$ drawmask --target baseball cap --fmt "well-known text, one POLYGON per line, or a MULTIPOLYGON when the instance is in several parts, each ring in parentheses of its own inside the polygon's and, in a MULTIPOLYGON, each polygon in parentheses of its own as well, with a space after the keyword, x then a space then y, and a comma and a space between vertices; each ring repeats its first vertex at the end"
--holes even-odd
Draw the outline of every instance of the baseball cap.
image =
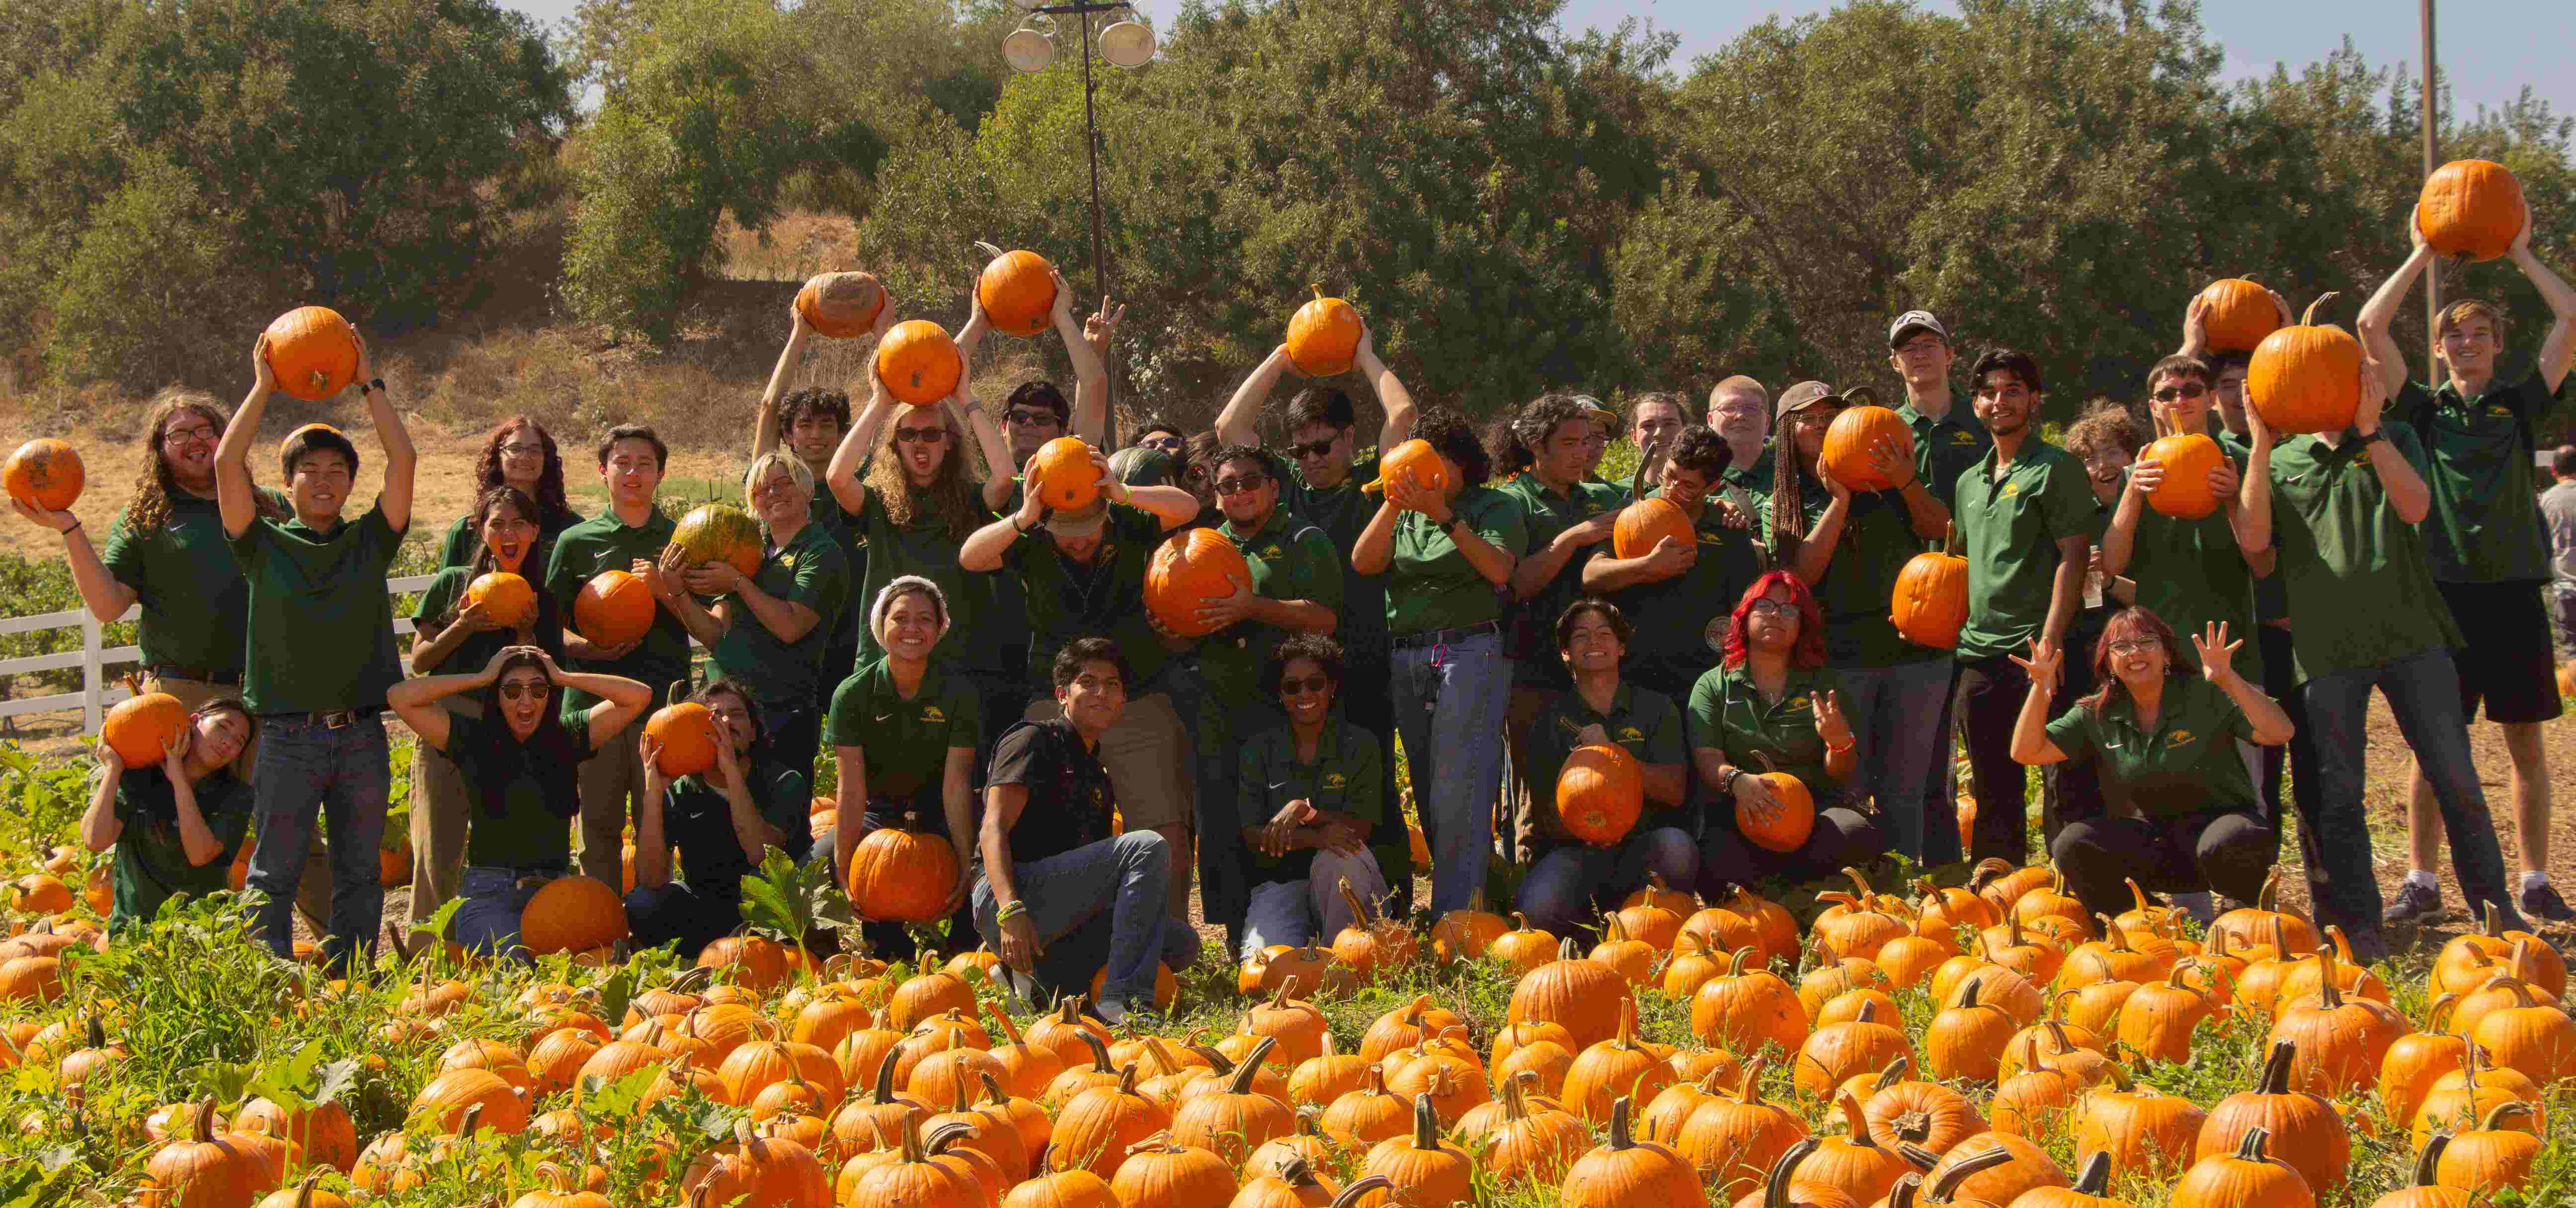
POLYGON ((1888 338, 1891 349, 1901 344, 1909 333, 1916 330, 1927 330, 1939 336, 1946 342, 1950 342, 1951 336, 1947 329, 1931 311, 1918 309, 1906 312, 1898 317, 1890 327, 1888 338))
POLYGON ((1061 538, 1078 539, 1095 536, 1104 529, 1109 501, 1107 493, 1103 492, 1094 502, 1081 509, 1051 512, 1044 523, 1051 535, 1061 538))
POLYGON ((1828 384, 1817 381, 1805 381, 1789 387, 1780 397, 1775 413, 1775 422, 1795 412, 1829 399, 1846 406, 1877 405, 1874 391, 1865 386, 1856 386, 1837 395, 1828 384))

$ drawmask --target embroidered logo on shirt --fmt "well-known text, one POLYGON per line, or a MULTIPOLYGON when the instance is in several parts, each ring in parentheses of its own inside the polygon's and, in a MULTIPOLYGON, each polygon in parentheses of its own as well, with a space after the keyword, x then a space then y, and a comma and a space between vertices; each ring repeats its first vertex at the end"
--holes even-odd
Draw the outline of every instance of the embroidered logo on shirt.
POLYGON ((785 554, 780 557, 779 562, 782 567, 788 569, 793 569, 796 561, 796 555, 790 554, 785 554))
POLYGON ((1284 552, 1278 544, 1274 543, 1264 548, 1260 555, 1265 558, 1279 558, 1284 556, 1284 552))
POLYGON ((1346 777, 1338 772, 1331 772, 1326 775, 1323 782, 1323 786, 1328 789, 1338 790, 1345 788, 1347 784, 1346 777))
POLYGON ((937 705, 929 705, 924 708, 922 715, 923 720, 929 722, 943 722, 947 720, 943 711, 937 705))
POLYGON ((1622 728, 1620 732, 1620 741, 1624 743, 1631 742, 1643 742, 1643 734, 1637 727, 1629 726, 1622 728))
POLYGON ((2168 747, 2178 747, 2192 742, 2196 736, 2188 730, 2177 730, 2168 737, 2168 747))
POLYGON ((1975 443, 1975 439, 1972 434, 1963 430, 1954 430, 1950 437, 1950 442, 1955 445, 1971 445, 1975 443))
POLYGON ((2021 483, 2017 482, 2007 482, 1999 493, 2003 497, 2013 497, 2020 493, 2021 483))

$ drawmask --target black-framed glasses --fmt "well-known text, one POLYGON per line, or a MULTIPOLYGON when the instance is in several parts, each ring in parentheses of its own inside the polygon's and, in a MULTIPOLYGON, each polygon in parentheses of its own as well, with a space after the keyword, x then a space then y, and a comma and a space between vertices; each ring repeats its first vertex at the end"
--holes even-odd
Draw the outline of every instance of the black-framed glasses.
POLYGON ((1331 453, 1333 447, 1340 438, 1337 436, 1310 442, 1289 444, 1286 448, 1287 453, 1292 457, 1300 460, 1325 457, 1331 453))
POLYGON ((2156 390, 2150 395, 2155 401, 2168 403, 2181 399, 2198 399, 2207 393, 2207 387, 2199 383, 2185 383, 2156 390))
POLYGON ((1311 693, 1326 693, 1332 688, 1332 680, 1321 673, 1301 678, 1282 678, 1279 686, 1280 694, 1284 696, 1296 696, 1311 693))
POLYGON ((1270 481, 1267 475, 1256 473, 1220 479, 1214 484, 1216 492, 1220 495, 1233 495, 1254 492, 1267 485, 1270 481))
POLYGON ((1767 599, 1758 599, 1751 603, 1749 610, 1750 614, 1776 617, 1794 615, 1795 610, 1793 604, 1767 599))
POLYGON ((935 445, 943 443, 948 435, 946 429, 941 427, 921 428, 909 428, 899 427, 895 430, 894 439, 899 443, 925 443, 935 445))
POLYGON ((1007 424, 1017 426, 1058 427, 1064 422, 1063 418, 1052 410, 1015 408, 1005 412, 1004 419, 1007 424))
POLYGON ((213 441, 219 439, 219 433, 212 425, 199 425, 190 427, 166 429, 163 435, 164 441, 172 443, 182 443, 194 440, 213 441))

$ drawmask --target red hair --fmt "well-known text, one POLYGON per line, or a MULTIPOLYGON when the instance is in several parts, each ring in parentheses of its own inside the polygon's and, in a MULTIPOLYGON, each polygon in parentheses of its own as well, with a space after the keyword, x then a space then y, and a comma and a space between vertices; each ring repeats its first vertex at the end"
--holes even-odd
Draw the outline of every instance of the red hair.
POLYGON ((1754 602, 1766 597, 1774 586, 1786 587, 1799 620, 1799 634, 1789 653, 1789 664, 1793 670, 1811 670, 1825 665, 1821 612, 1808 588, 1795 574, 1785 571, 1774 571, 1762 575, 1749 586, 1732 610, 1722 658, 1723 666, 1734 667, 1743 665, 1746 657, 1745 638, 1754 602))

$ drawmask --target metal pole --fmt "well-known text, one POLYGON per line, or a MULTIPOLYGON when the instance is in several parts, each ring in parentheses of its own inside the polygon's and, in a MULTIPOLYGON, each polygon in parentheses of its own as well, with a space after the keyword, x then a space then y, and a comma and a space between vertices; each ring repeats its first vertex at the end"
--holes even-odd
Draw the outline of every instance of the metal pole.
MULTIPOLYGON (((2439 166, 2437 131, 2436 92, 2435 0, 2422 0, 2421 15, 2423 49, 2422 102, 2422 153, 2424 178, 2428 180, 2439 166)), ((2426 382, 2438 382, 2443 379, 2438 364, 2439 341, 2436 334, 2441 306, 2441 274, 2438 270, 2426 272, 2426 382)))
MULTIPOLYGON (((1090 187, 1090 215, 1095 274, 1095 291, 1105 304, 1109 294, 1109 265, 1105 249, 1098 155, 1099 144, 1094 97, 1091 11, 1087 7, 1081 14, 1083 42, 1082 64, 1085 95, 1086 147, 1089 163, 1090 187)), ((1103 401, 1105 413, 1103 435, 1103 447, 1116 448, 1113 376, 1108 370, 1104 355, 1103 401)))

